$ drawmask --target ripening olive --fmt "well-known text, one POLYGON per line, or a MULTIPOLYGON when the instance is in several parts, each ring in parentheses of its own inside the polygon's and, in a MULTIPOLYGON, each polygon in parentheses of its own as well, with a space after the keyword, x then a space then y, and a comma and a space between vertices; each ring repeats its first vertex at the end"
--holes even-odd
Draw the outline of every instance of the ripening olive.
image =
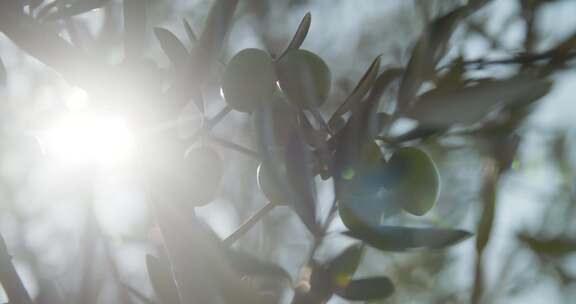
POLYGON ((290 188, 287 176, 287 170, 286 165, 282 162, 278 162, 272 169, 262 163, 258 166, 257 173, 257 181, 260 189, 268 200, 276 204, 288 204, 290 201, 290 188))
POLYGON ((429 211, 434 205, 437 199, 439 191, 439 175, 436 166, 428 154, 418 148, 410 147, 405 147, 396 150, 388 162, 386 167, 387 182, 390 184, 386 186, 396 202, 403 210, 414 215, 423 215, 429 211))
POLYGON ((241 51, 232 58, 225 69, 222 81, 222 91, 225 99, 229 106, 237 111, 246 112, 252 112, 258 108, 263 103, 272 98, 276 85, 276 78, 272 59, 266 51, 250 48, 241 51))
POLYGON ((307 50, 295 49, 287 52, 279 61, 277 65, 277 72, 281 89, 288 98, 290 102, 303 109, 311 109, 320 107, 327 100, 331 85, 331 74, 329 68, 322 58, 315 54, 307 50))
POLYGON ((183 182, 187 188, 188 197, 186 199, 191 204, 195 206, 202 206, 211 202, 215 197, 219 189, 223 173, 222 161, 218 153, 214 149, 204 146, 190 150, 186 153, 184 169, 187 171, 186 178, 183 182))

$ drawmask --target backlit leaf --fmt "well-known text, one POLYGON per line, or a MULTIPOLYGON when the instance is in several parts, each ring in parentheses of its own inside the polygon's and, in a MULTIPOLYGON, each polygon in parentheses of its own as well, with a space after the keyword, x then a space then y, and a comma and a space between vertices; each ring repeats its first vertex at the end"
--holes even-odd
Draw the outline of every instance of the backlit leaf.
POLYGON ((179 39, 179 38, 170 31, 166 29, 162 28, 155 28, 154 32, 161 45, 162 49, 169 58, 173 65, 178 66, 186 63, 189 54, 188 51, 184 45, 179 39))
POLYGON ((477 122, 497 106, 503 106, 515 103, 530 103, 547 94, 551 86, 550 82, 529 76, 522 75, 503 80, 487 80, 468 87, 452 90, 432 90, 420 96, 414 107, 407 112, 406 116, 417 120, 422 124, 433 127, 443 127, 455 124, 469 124, 477 122))
POLYGON ((291 41, 285 50, 279 58, 279 59, 283 57, 289 50, 296 49, 300 48, 300 47, 304 41, 309 30, 311 23, 311 14, 308 12, 303 18, 299 25, 299 26, 291 41))

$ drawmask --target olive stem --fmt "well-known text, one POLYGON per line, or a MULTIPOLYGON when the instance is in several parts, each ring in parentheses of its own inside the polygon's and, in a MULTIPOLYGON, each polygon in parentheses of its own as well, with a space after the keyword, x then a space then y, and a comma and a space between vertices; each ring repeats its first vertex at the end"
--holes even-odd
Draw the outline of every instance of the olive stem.
POLYGON ((222 146, 236 151, 240 153, 253 158, 258 161, 260 161, 260 156, 258 152, 240 145, 229 141, 225 139, 217 137, 213 135, 209 135, 209 139, 214 142, 221 145, 222 146))
POLYGON ((329 125, 324 119, 321 115, 318 109, 314 108, 315 109, 310 109, 310 112, 314 118, 318 123, 322 129, 324 129, 325 132, 331 136, 333 136, 335 135, 329 125))
POLYGON ((249 230, 258 222, 270 211, 277 205, 273 202, 269 202, 259 210, 247 220, 231 234, 222 241, 225 246, 229 246, 234 243, 249 230))
POLYGON ((232 108, 227 105, 224 108, 213 117, 207 121, 205 125, 191 136, 190 143, 191 144, 197 141, 206 132, 208 132, 216 126, 226 115, 232 111, 232 108))

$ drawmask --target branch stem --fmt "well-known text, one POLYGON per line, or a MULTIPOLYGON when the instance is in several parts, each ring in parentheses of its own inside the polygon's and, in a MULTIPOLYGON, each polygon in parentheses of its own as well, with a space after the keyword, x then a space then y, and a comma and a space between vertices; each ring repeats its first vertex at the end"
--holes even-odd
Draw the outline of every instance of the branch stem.
POLYGON ((277 205, 273 202, 269 202, 259 210, 247 220, 235 231, 230 235, 223 240, 223 244, 226 246, 230 246, 234 243, 249 230, 257 223, 277 205))

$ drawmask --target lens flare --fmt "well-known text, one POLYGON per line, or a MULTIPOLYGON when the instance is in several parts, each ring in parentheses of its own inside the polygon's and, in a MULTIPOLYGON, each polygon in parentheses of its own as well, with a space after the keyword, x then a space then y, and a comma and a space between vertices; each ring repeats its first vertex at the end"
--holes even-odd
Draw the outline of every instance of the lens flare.
POLYGON ((133 137, 124 120, 120 117, 110 117, 78 115, 64 118, 53 127, 38 137, 44 152, 48 155, 54 157, 63 162, 73 164, 116 164, 127 161, 131 158, 134 146, 133 137))

